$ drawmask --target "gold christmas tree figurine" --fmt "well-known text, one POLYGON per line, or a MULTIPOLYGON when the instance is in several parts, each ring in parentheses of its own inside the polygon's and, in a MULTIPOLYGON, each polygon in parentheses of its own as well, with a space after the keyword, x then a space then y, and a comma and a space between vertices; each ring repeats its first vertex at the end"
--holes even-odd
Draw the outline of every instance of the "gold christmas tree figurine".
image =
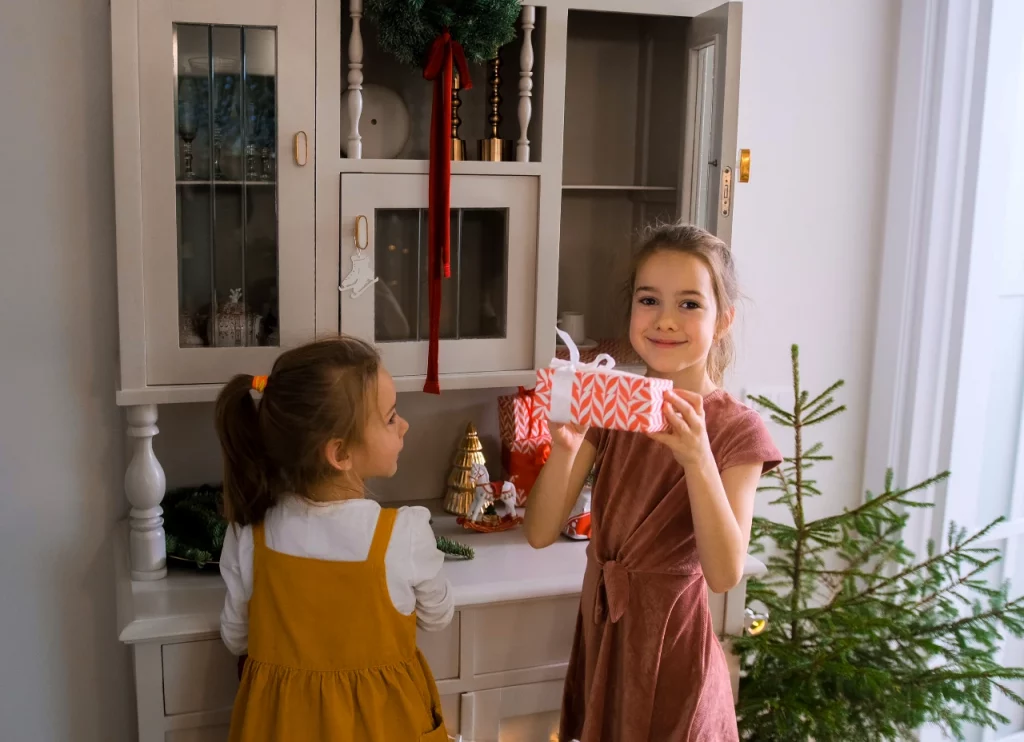
POLYGON ((468 515, 474 496, 476 486, 472 474, 472 468, 475 464, 486 465, 481 443, 474 425, 469 422, 465 434, 453 459, 453 464, 448 478, 444 506, 445 511, 455 515, 463 516, 468 515))

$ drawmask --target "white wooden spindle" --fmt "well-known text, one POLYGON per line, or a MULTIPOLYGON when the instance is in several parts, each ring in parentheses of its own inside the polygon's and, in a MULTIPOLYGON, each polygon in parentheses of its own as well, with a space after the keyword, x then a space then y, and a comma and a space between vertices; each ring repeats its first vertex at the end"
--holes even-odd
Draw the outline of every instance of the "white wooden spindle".
POLYGON ((131 505, 129 516, 130 531, 129 538, 129 547, 131 578, 135 580, 156 580, 166 577, 166 541, 160 504, 164 496, 166 488, 165 474, 153 451, 153 438, 159 431, 156 424, 158 418, 157 405, 138 405, 127 408, 127 435, 131 440, 131 459, 125 475, 125 493, 131 505))
POLYGON ((528 162, 530 158, 530 145, 528 137, 528 129, 532 114, 532 100, 534 54, 532 42, 532 32, 535 26, 536 10, 535 6, 523 4, 521 12, 521 23, 523 30, 523 42, 520 55, 520 70, 518 114, 520 130, 520 136, 517 142, 516 153, 516 159, 520 162, 528 162))
POLYGON ((352 28, 349 43, 349 68, 347 79, 349 92, 348 97, 348 103, 350 126, 348 137, 347 157, 354 159, 361 159, 361 136, 359 132, 359 126, 363 105, 362 94, 363 72, 363 42, 361 34, 360 22, 363 14, 363 0, 350 0, 350 15, 352 23, 352 28))

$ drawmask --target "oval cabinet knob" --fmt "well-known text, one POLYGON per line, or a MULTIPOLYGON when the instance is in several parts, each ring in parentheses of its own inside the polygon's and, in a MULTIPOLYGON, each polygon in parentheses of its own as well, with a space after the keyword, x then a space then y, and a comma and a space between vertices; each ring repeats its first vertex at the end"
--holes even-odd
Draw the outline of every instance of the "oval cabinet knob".
POLYGON ((306 132, 300 131, 295 134, 294 141, 294 156, 296 164, 301 167, 306 165, 308 160, 308 138, 306 132))

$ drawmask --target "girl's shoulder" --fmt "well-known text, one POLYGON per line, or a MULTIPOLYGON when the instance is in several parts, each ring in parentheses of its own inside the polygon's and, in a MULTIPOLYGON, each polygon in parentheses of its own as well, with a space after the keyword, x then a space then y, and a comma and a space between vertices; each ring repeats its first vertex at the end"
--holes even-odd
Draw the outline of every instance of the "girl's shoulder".
POLYGON ((764 473, 781 463, 782 457, 773 440, 765 421, 756 410, 738 400, 721 388, 705 399, 704 405, 706 430, 713 454, 720 470, 744 464, 762 463, 764 473))

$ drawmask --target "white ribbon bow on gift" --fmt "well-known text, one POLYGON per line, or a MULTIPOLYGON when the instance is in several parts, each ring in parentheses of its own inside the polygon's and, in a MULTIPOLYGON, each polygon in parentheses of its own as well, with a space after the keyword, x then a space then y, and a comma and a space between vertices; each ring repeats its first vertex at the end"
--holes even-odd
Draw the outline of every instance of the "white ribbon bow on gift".
POLYGON ((575 382, 576 371, 598 371, 626 376, 637 376, 626 372, 615 370, 615 360, 607 353, 600 353, 592 363, 581 363, 579 350, 569 335, 561 329, 556 328, 556 332, 568 349, 570 357, 568 361, 556 358, 552 359, 548 367, 554 369, 551 387, 551 401, 549 419, 557 423, 572 423, 572 411, 573 389, 575 382))

